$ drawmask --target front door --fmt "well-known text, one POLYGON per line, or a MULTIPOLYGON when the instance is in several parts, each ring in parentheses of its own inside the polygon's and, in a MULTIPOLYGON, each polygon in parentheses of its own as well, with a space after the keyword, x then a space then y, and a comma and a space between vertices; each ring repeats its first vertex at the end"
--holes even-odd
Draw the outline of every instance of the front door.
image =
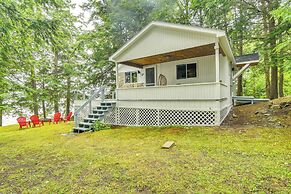
POLYGON ((149 67, 151 68, 146 68, 145 72, 146 82, 146 86, 155 86, 155 68, 153 67, 149 67))

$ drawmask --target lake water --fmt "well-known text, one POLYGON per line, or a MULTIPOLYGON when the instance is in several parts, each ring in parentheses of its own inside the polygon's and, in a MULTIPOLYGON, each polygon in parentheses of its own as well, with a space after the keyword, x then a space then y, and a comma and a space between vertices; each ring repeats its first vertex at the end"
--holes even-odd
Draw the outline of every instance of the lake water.
POLYGON ((18 118, 11 116, 3 116, 2 122, 3 120, 3 126, 12 125, 13 124, 17 124, 17 123, 16 119, 18 118))

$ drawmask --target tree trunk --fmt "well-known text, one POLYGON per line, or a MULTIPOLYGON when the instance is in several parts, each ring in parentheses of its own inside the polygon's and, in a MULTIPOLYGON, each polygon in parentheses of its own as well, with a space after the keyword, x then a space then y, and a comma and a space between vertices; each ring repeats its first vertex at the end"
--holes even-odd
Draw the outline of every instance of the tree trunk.
POLYGON ((36 89, 37 91, 37 85, 36 80, 35 69, 34 65, 31 65, 31 84, 33 91, 32 93, 33 107, 34 114, 37 115, 39 114, 38 109, 39 109, 38 102, 38 98, 36 97, 38 97, 37 93, 36 89))
MULTIPOLYGON (((236 79, 238 79, 237 82, 237 96, 242 96, 243 94, 243 74, 242 74, 236 79)), ((239 48, 238 49, 240 57, 242 54, 243 56, 243 37, 244 39, 243 30, 241 26, 241 29, 239 31, 239 46, 238 44, 239 48)), ((242 22, 242 17, 243 17, 242 15, 243 11, 240 3, 239 8, 239 20, 241 24, 242 22)), ((241 69, 240 67, 239 70, 241 69)))
POLYGON ((67 78, 67 88, 66 103, 66 115, 68 115, 70 111, 70 107, 71 95, 71 80, 69 76, 67 78))
MULTIPOLYGON (((200 27, 203 27, 204 24, 204 20, 203 20, 204 19, 203 12, 201 7, 199 8, 199 23, 200 23, 200 27)), ((200 5, 201 6, 201 5, 200 5)))
MULTIPOLYGON (((266 97, 269 98, 270 98, 270 68, 268 63, 269 63, 268 45, 268 43, 265 43, 264 48, 264 59, 263 63, 264 65, 265 81, 265 85, 266 97)), ((261 0, 261 7, 263 18, 263 25, 264 39, 267 40, 268 30, 268 23, 267 19, 268 17, 267 15, 266 2, 265 0, 261 0)))
POLYGON ((279 97, 284 97, 284 91, 283 87, 284 79, 284 72, 283 65, 282 65, 279 70, 279 97))
POLYGON ((275 64, 272 68, 271 66, 271 80, 270 95, 270 99, 273 99, 278 98, 278 68, 275 64))
MULTIPOLYGON (((278 85, 279 89, 279 97, 284 97, 284 66, 283 62, 284 64, 283 56, 283 52, 281 49, 280 56, 279 71, 279 87, 278 85)), ((283 42, 282 37, 281 35, 279 42, 281 43, 283 42)))
MULTIPOLYGON (((274 31, 275 25, 275 20, 272 16, 269 20, 269 28, 270 38, 271 56, 271 64, 272 62, 271 71, 271 76, 270 95, 270 99, 273 99, 278 98, 278 70, 276 54, 274 51, 272 51, 276 46, 276 36, 273 31, 274 31)), ((271 11, 275 9, 276 7, 276 2, 270 2, 269 5, 269 11, 271 11)))
MULTIPOLYGON (((43 94, 42 104, 43 118, 46 119, 46 110, 44 96, 46 95, 43 94)), ((43 80, 42 82, 42 89, 44 92, 45 88, 45 84, 43 80)))
POLYGON ((58 112, 59 112, 59 103, 57 99, 54 99, 54 109, 55 113, 58 112))
MULTIPOLYGON (((238 79, 237 82, 237 96, 242 96, 243 94, 243 85, 242 87, 243 83, 242 85, 243 79, 242 75, 241 75, 236 79, 238 79)), ((240 67, 239 70, 241 69, 240 67)))
MULTIPOLYGON (((57 87, 55 87, 54 90, 53 101, 54 105, 54 109, 55 113, 58 112, 59 112, 59 92, 57 87)), ((59 58, 58 51, 54 51, 54 79, 56 79, 57 81, 58 77, 58 62, 59 58)))
MULTIPOLYGON (((267 62, 265 61, 264 60, 264 65, 265 65, 264 69, 265 77, 265 85, 266 97, 269 98, 270 98, 270 69, 267 62)), ((264 59, 268 61, 268 54, 266 54, 264 58, 264 59)))
POLYGON ((43 118, 46 119, 46 111, 45 102, 46 101, 42 100, 42 106, 43 114, 43 118))

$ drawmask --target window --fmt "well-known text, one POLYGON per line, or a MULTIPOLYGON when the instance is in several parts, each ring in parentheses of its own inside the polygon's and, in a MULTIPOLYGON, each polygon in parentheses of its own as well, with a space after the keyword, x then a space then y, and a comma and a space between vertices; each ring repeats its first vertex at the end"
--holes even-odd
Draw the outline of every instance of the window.
POLYGON ((197 77, 197 74, 196 63, 192 63, 190 64, 184 64, 178 65, 176 66, 177 72, 177 79, 181 79, 192 78, 197 77))
POLYGON ((146 72, 145 70, 146 76, 146 86, 155 86, 155 68, 153 67, 149 68, 146 68, 146 72))
POLYGON ((125 83, 136 83, 137 81, 137 72, 125 72, 125 83))

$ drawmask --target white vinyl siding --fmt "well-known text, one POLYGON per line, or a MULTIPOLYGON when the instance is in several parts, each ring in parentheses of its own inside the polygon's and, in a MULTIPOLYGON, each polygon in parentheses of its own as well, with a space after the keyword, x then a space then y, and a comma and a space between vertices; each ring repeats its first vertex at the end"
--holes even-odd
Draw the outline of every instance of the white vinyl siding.
POLYGON ((168 85, 186 84, 197 83, 211 82, 215 82, 215 61, 214 55, 211 56, 201 57, 176 61, 169 62, 165 63, 157 64, 157 76, 159 76, 159 74, 163 74, 166 77, 168 85), (197 76, 192 78, 184 79, 176 79, 176 65, 181 64, 188 64, 190 63, 196 63, 196 72, 197 76))
POLYGON ((149 30, 141 39, 137 40, 134 44, 129 47, 119 56, 115 59, 117 62, 126 61, 139 58, 175 51, 198 46, 214 43, 216 39, 216 35, 208 35, 197 32, 188 31, 184 30, 179 30, 171 29, 164 27, 153 27, 153 29, 149 30))

